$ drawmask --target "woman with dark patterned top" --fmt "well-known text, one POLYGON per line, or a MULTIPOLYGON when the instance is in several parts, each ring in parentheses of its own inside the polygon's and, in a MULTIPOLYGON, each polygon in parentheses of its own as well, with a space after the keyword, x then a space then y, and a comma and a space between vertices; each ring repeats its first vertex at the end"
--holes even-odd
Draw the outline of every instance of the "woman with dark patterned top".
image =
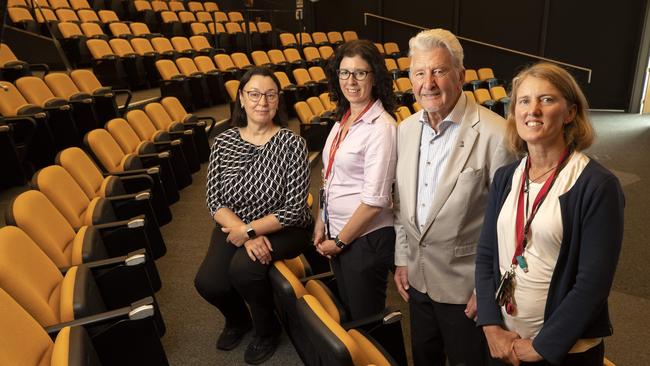
POLYGON ((305 141, 285 127, 278 113, 280 83, 271 72, 263 68, 253 68, 242 77, 232 118, 234 127, 217 136, 212 149, 207 179, 207 206, 216 223, 208 252, 196 276, 195 286, 201 296, 219 309, 225 318, 226 324, 217 342, 217 349, 230 350, 236 347, 251 328, 255 327, 255 336, 245 352, 245 361, 250 364, 259 364, 271 357, 277 347, 280 326, 273 309, 272 291, 267 275, 270 264, 275 260, 296 257, 309 244, 312 219, 307 204, 309 181, 309 171, 305 141))

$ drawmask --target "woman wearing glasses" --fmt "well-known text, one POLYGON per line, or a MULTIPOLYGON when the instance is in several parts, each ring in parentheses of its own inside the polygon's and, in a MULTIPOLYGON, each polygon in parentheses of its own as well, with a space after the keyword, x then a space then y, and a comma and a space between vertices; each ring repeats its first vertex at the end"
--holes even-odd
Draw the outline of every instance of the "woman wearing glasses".
POLYGON ((314 243, 321 254, 331 258, 340 297, 353 320, 383 311, 385 305, 387 276, 393 262, 395 235, 393 221, 391 192, 396 162, 396 125, 393 115, 395 105, 392 89, 392 80, 381 55, 372 42, 365 40, 355 40, 341 45, 329 62, 327 69, 329 82, 330 98, 338 103, 335 113, 339 120, 332 128, 323 151, 323 186, 321 190, 320 211, 314 230, 314 243))
POLYGON ((312 219, 307 204, 309 173, 306 144, 303 139, 288 129, 278 112, 280 83, 272 72, 264 68, 252 68, 241 78, 232 120, 233 127, 217 136, 212 149, 207 179, 207 206, 216 224, 207 254, 196 276, 195 285, 200 295, 219 309, 224 316, 226 324, 217 341, 217 349, 230 350, 236 347, 253 326, 256 334, 245 352, 245 361, 250 364, 259 364, 271 357, 277 347, 280 326, 273 309, 272 291, 267 275, 270 264, 275 260, 295 257, 301 253, 309 243, 312 224, 312 219))

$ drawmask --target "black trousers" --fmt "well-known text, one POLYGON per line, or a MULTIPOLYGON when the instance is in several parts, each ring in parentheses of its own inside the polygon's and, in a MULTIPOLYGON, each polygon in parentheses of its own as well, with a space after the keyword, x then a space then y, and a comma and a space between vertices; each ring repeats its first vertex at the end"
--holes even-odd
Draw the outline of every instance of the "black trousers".
POLYGON ((394 254, 395 232, 393 227, 384 227, 369 233, 356 239, 340 254, 332 259, 331 263, 336 280, 339 296, 352 320, 363 318, 381 312, 385 307, 386 293, 388 273, 394 262, 394 254))
POLYGON ((409 295, 409 303, 412 347, 414 366, 445 366, 447 358, 450 366, 481 366, 487 364, 488 358, 487 344, 481 329, 476 327, 475 322, 471 319, 467 318, 464 312, 466 305, 450 304, 439 303, 432 300, 429 296, 410 287, 408 291, 409 295))
MULTIPOLYGON (((604 362, 604 355, 605 351, 604 342, 601 342, 600 344, 582 353, 569 353, 560 364, 555 366, 602 366, 604 362)), ((542 361, 533 363, 523 362, 519 365, 526 366, 552 366, 554 365, 546 361, 542 361)), ((490 363, 491 366, 503 366, 507 365, 506 363, 493 359, 490 363)))
MULTIPOLYGON (((262 264, 258 261, 253 262, 246 252, 244 246, 238 247, 226 242, 227 235, 222 232, 220 227, 214 227, 209 248, 196 276, 195 281, 195 287, 201 296, 221 311, 225 318, 227 327, 236 327, 250 323, 251 317, 257 336, 268 336, 276 333, 279 324, 274 312, 274 307, 272 290, 268 277, 269 265, 262 264), (246 304, 250 306, 250 316, 246 304)), ((287 227, 275 233, 266 235, 271 243, 273 250, 270 255, 274 261, 298 256, 310 243, 311 230, 303 228, 287 227)))

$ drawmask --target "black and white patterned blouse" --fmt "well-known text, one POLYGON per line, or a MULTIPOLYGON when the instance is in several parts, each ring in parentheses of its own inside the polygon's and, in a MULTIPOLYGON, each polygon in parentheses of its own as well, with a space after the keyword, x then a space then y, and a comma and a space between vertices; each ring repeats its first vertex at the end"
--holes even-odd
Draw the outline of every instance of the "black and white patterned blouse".
POLYGON ((216 137, 211 153, 207 178, 207 206, 212 216, 221 208, 226 207, 230 209, 243 221, 247 223, 271 214, 275 215, 282 226, 307 227, 311 225, 312 219, 307 203, 310 176, 306 145, 303 138, 284 128, 277 132, 266 144, 258 146, 241 139, 239 129, 235 127, 225 131, 216 137))

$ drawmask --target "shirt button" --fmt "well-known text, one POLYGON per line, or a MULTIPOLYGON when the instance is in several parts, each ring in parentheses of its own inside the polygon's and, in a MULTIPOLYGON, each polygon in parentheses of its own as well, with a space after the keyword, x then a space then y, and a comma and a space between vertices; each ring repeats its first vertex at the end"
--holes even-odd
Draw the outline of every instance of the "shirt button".
POLYGON ((422 207, 426 207, 425 206, 424 202, 423 204, 421 204, 422 207))
POLYGON ((423 184, 428 187, 428 183, 423 184))
POLYGON ((425 163, 428 165, 432 164, 428 161, 425 163))

